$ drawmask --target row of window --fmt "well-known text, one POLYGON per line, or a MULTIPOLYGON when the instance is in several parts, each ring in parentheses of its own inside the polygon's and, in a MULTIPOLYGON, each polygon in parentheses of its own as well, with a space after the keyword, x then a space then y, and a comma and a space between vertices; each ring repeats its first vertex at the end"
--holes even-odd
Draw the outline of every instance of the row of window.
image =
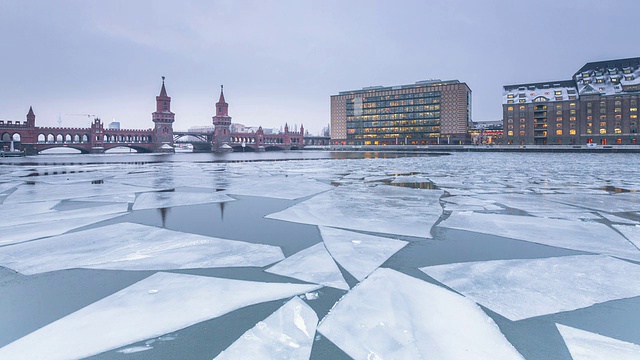
POLYGON ((440 110, 440 105, 423 105, 419 106, 392 107, 380 108, 374 108, 362 110, 358 111, 358 109, 347 109, 347 116, 377 115, 381 114, 400 113, 419 112, 440 110))
POLYGON ((440 111, 434 111, 432 112, 406 113, 397 114, 379 115, 365 115, 357 117, 353 116, 347 116, 347 125, 349 122, 362 121, 367 121, 390 120, 418 119, 436 119, 440 118, 440 111))

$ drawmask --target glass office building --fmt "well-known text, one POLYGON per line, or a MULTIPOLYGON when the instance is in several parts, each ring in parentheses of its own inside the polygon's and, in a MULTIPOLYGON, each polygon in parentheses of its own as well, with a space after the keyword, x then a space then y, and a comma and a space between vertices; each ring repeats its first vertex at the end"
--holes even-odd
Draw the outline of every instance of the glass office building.
POLYGON ((406 145, 463 144, 469 142, 468 130, 471 123, 471 91, 467 85, 456 80, 444 81, 436 80, 418 82, 414 84, 389 87, 368 87, 361 90, 345 91, 331 97, 331 137, 333 145, 406 145))

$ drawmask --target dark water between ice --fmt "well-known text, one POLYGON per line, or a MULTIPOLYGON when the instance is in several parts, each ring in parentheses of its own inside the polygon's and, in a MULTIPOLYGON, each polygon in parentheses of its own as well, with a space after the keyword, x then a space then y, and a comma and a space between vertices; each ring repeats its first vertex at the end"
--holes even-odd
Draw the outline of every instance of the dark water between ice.
MULTIPOLYGON (((156 271, 122 271, 73 269, 28 276, 24 276, 0 266, 0 347, 151 275, 156 271)), ((193 205, 162 209, 140 210, 91 226, 96 227, 114 223, 131 222, 161 227, 172 230, 204 235, 279 246, 286 257, 321 241, 318 227, 263 218, 268 214, 280 211, 307 199, 287 200, 246 196, 232 196, 236 201, 219 204, 193 205)), ((583 309, 513 322, 483 307, 484 311, 492 317, 506 337, 526 359, 572 359, 555 326, 555 322, 593 331, 597 330, 607 336, 638 343, 640 339, 640 297, 606 302, 583 309)), ((417 269, 430 265, 483 260, 536 258, 581 254, 581 252, 463 231, 434 227, 431 239, 400 238, 411 242, 382 265, 423 280, 438 283, 417 269)), ((163 337, 125 346, 148 346, 151 350, 127 354, 120 353, 115 350, 96 355, 91 359, 212 359, 258 322, 266 318, 287 301, 279 300, 246 307, 217 318, 196 324, 163 337)), ((392 157, 405 156, 400 154, 370 153, 284 152, 283 153, 139 155, 57 155, 12 159, 11 164, 40 165, 103 163, 194 162, 282 160, 293 159, 330 159, 392 157)), ((222 268, 213 269, 174 270, 170 272, 268 282, 300 282, 264 272, 262 268, 222 268)), ((321 319, 346 292, 325 287, 319 290, 319 299, 307 301, 321 319)), ((318 333, 311 354, 312 359, 349 359, 347 355, 318 333)), ((341 269, 350 287, 357 281, 348 273, 341 269)), ((65 203, 61 206, 74 207, 73 203, 65 203)))

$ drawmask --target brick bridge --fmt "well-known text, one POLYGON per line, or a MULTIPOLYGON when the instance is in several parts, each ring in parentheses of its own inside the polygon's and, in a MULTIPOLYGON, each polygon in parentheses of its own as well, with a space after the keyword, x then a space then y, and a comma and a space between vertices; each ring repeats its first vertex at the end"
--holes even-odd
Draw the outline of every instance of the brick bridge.
POLYGON ((167 95, 163 77, 160 95, 156 97, 156 111, 152 113, 153 128, 145 129, 105 129, 100 119, 96 117, 89 128, 36 127, 34 110, 30 108, 25 122, 0 120, 0 150, 9 150, 11 146, 16 150, 32 155, 51 148, 70 148, 78 150, 82 153, 100 153, 116 147, 127 147, 140 152, 174 152, 174 143, 188 142, 194 144, 194 151, 241 151, 297 150, 304 146, 304 129, 301 125, 300 131, 291 132, 286 124, 284 134, 265 134, 261 127, 254 133, 233 133, 228 130, 232 120, 228 113, 228 105, 221 90, 220 99, 216 106, 216 114, 213 118, 214 131, 201 133, 173 131, 174 114, 170 110, 171 98, 167 95))

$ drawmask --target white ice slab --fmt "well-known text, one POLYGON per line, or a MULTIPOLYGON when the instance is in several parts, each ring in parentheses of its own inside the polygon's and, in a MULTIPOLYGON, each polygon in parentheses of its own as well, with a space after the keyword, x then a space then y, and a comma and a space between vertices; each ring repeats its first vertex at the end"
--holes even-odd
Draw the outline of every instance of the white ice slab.
POLYGON ((37 183, 34 185, 22 185, 5 199, 4 204, 15 203, 25 203, 54 200, 61 200, 97 196, 121 194, 131 194, 141 192, 151 191, 152 189, 112 183, 106 181, 102 184, 90 184, 84 183, 78 184, 56 185, 37 183))
POLYGON ((0 265, 10 268, 24 274, 32 274, 71 268, 111 269, 116 270, 161 270, 195 268, 230 267, 249 266, 262 267, 284 259, 283 254, 279 247, 210 237, 168 230, 155 227, 131 223, 120 223, 112 225, 71 233, 7 247, 0 248, 0 265))
POLYGON ((619 231, 630 241, 638 248, 640 248, 640 225, 630 226, 632 225, 613 225, 614 229, 615 228, 619 231))
POLYGON ((605 359, 626 360, 635 360, 640 359, 640 346, 632 343, 626 342, 564 325, 556 324, 571 354, 573 360, 601 360, 605 359))
POLYGON ((318 318, 315 312, 303 301, 295 297, 263 321, 259 322, 256 326, 244 333, 242 337, 221 353, 215 359, 219 360, 230 359, 309 359, 315 335, 318 318))
POLYGON ((331 255, 337 262, 359 281, 363 280, 371 273, 386 261, 386 260, 409 243, 395 239, 369 235, 327 227, 319 227, 324 244, 331 255))
POLYGON ((221 192, 207 193, 177 192, 149 192, 138 195, 132 208, 133 210, 152 209, 172 207, 189 205, 193 205, 234 201, 234 199, 221 192))
POLYGON ((0 214, 2 214, 3 221, 0 226, 5 226, 4 220, 11 218, 36 217, 35 215, 38 214, 54 211, 53 208, 61 202, 57 201, 44 201, 42 202, 24 203, 2 204, 0 206, 0 214))
POLYGON ((542 219, 534 217, 496 214, 481 214, 468 212, 453 213, 448 219, 438 225, 442 227, 457 229, 489 234, 552 246, 615 256, 636 260, 640 260, 640 251, 619 234, 609 227, 601 223, 552 219, 542 219))
POLYGON ((266 197, 292 200, 317 194, 321 192, 333 189, 331 185, 326 184, 300 176, 260 176, 258 177, 251 177, 233 178, 227 190, 228 194, 266 197))
POLYGON ((0 228, 0 245, 5 245, 18 243, 50 236, 59 235, 78 228, 114 218, 127 214, 126 212, 84 217, 68 219, 61 219, 36 223, 32 223, 3 227, 0 228))
POLYGON ((102 202, 125 203, 133 203, 136 198, 135 194, 114 194, 116 195, 95 196, 80 198, 72 199, 72 201, 85 202, 102 202))
POLYGON ((407 176, 398 176, 393 179, 392 183, 398 184, 413 183, 431 183, 431 180, 426 177, 418 175, 411 175, 407 176))
POLYGON ((344 290, 349 290, 349 287, 331 256, 327 251, 322 243, 319 243, 290 256, 279 263, 267 269, 267 272, 289 277, 313 283, 319 284, 344 290))
POLYGON ((568 194, 556 195, 548 199, 557 202, 605 212, 623 212, 636 211, 640 206, 640 197, 635 193, 621 193, 623 194, 605 195, 577 194, 568 194))
POLYGON ((384 185, 376 186, 341 186, 332 191, 328 191, 280 212, 265 216, 268 218, 308 224, 329 226, 356 230, 430 238, 430 229, 439 218, 442 212, 439 199, 443 192, 438 190, 423 190, 384 185))
POLYGON ((448 290, 390 269, 380 268, 343 297, 319 325, 317 330, 353 358, 358 359, 523 359, 505 338, 495 323, 473 302, 448 290))
POLYGON ((57 220, 64 221, 80 218, 86 218, 90 216, 100 216, 127 212, 128 208, 128 204, 117 204, 91 207, 62 211, 54 210, 42 211, 45 207, 54 202, 46 202, 42 203, 29 203, 9 204, 5 206, 14 206, 23 208, 33 204, 38 204, 38 206, 34 206, 36 212, 32 213, 26 210, 12 216, 3 217, 0 227, 16 226, 24 224, 32 224, 37 227, 39 223, 57 221, 57 220))
POLYGON ((426 274, 488 308, 514 321, 532 317, 573 310, 590 306, 594 304, 612 300, 640 296, 640 266, 621 260, 599 255, 584 255, 536 259, 499 260, 493 261, 449 264, 420 268, 426 274))
POLYGON ((169 273, 157 273, 122 290, 41 328, 11 343, 0 349, 0 359, 60 359, 83 358, 178 330, 203 321, 220 316, 243 307, 263 302, 286 298, 317 289, 318 285, 311 285, 280 283, 265 283, 169 273))
POLYGON ((17 182, 10 182, 0 183, 0 193, 8 192, 10 190, 18 186, 23 183, 15 181, 17 182))
POLYGON ((628 219, 618 216, 601 212, 600 215, 613 223, 634 225, 639 224, 638 221, 636 221, 628 219))

